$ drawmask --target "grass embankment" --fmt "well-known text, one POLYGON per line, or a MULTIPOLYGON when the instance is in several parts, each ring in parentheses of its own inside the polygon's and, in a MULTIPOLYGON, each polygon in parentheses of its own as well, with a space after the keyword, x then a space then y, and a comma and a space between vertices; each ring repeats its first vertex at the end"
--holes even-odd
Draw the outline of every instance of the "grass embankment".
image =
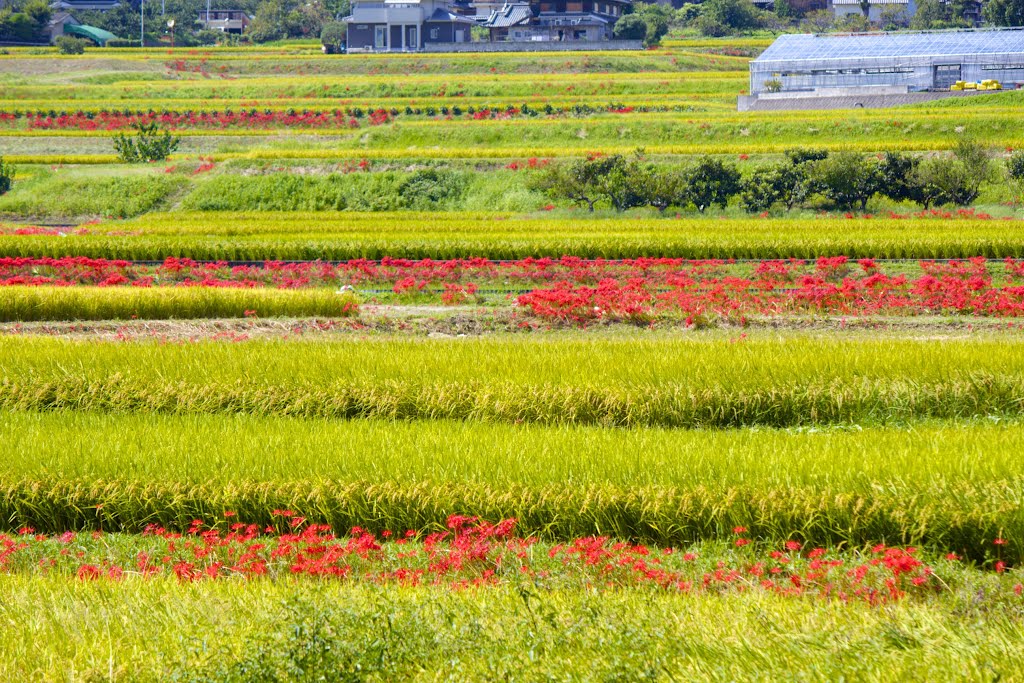
POLYGON ((153 522, 182 529, 194 519, 215 519, 226 509, 260 525, 272 523, 271 510, 288 509, 343 530, 358 525, 370 529, 439 529, 452 511, 493 519, 517 517, 520 532, 561 540, 596 533, 673 545, 728 536, 734 525, 748 526, 755 537, 773 541, 796 536, 819 544, 919 543, 980 558, 998 535, 1011 538, 1003 557, 1017 557, 1024 520, 1015 501, 1020 488, 1024 430, 1019 423, 920 423, 913 426, 811 431, 683 431, 654 428, 610 429, 596 427, 487 424, 441 420, 404 422, 360 420, 346 422, 243 415, 183 415, 64 412, 7 414, 0 428, 0 518, 46 531, 91 528, 138 530, 153 522))
POLYGON ((295 583, 208 583, 183 586, 171 581, 128 582, 114 586, 52 578, 3 577, 0 615, 9 625, 0 644, 0 675, 66 681, 71 670, 83 678, 147 680, 244 681, 259 673, 305 670, 330 671, 376 681, 402 678, 477 680, 549 678, 604 681, 614 677, 700 680, 790 678, 806 671, 809 678, 873 680, 904 678, 975 680, 1000 675, 1011 677, 1024 666, 1019 607, 978 600, 977 591, 967 589, 926 602, 906 602, 881 609, 747 594, 690 596, 653 591, 543 591, 530 586, 465 591, 320 583, 315 588, 295 583))
POLYGON ((182 288, 160 287, 153 288, 91 287, 10 286, 3 288, 0 300, 0 321, 7 322, 87 320, 147 320, 260 317, 345 317, 356 314, 358 307, 355 295, 322 289, 289 290, 277 289, 246 289, 195 287, 182 288))
POLYGON ((627 258, 663 256, 694 259, 729 258, 810 258, 843 254, 852 258, 999 258, 1024 256, 1024 229, 1019 222, 969 219, 858 219, 828 218, 700 220, 633 217, 592 219, 585 214, 561 218, 517 218, 507 215, 413 212, 374 214, 316 212, 302 213, 177 212, 149 215, 135 220, 88 226, 88 234, 0 235, 0 256, 70 256, 138 260, 162 260, 169 256, 209 260, 343 260, 359 258, 434 258, 479 257, 499 259, 570 255, 593 258, 627 258))

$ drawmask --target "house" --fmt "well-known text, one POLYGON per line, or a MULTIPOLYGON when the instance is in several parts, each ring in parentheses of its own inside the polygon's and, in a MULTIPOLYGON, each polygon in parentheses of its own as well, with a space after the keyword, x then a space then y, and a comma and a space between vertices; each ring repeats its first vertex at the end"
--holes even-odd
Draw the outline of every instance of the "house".
POLYGON ((80 24, 70 12, 58 10, 53 12, 47 26, 47 32, 49 40, 51 44, 59 37, 65 34, 65 27, 80 24))
POLYGON ((472 18, 454 12, 451 3, 442 0, 352 0, 352 14, 342 20, 348 25, 347 38, 347 51, 413 51, 421 49, 425 43, 462 43, 471 41, 471 29, 476 25, 472 18))
POLYGON ((204 29, 221 31, 225 33, 240 34, 247 28, 252 19, 244 10, 219 9, 212 9, 199 11, 197 23, 201 25, 204 29))
POLYGON ((530 0, 509 2, 499 10, 494 11, 482 25, 490 30, 491 41, 530 42, 567 41, 599 41, 612 39, 615 21, 624 13, 631 0, 530 0))
MULTIPOLYGON (((867 19, 871 22, 877 24, 881 23, 883 13, 899 12, 903 15, 908 23, 915 13, 917 8, 915 0, 869 0, 867 19)), ((863 15, 863 8, 860 0, 828 0, 828 7, 838 19, 851 15, 863 15)))

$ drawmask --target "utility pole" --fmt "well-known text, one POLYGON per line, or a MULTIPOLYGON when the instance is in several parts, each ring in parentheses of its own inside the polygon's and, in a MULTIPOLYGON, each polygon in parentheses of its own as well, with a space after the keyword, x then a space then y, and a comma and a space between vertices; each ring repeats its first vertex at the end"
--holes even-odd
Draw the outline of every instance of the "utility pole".
POLYGON ((140 0, 140 47, 144 47, 144 10, 145 12, 144 1, 146 0, 140 0))

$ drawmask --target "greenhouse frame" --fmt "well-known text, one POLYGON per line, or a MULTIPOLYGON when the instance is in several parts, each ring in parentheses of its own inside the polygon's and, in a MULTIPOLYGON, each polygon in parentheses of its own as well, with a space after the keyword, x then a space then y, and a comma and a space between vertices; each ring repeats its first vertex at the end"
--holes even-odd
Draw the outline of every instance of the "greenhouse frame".
POLYGON ((1010 89, 1024 83, 1024 28, 1012 28, 888 33, 781 35, 769 48, 750 64, 750 94, 851 90, 870 90, 884 87, 904 89, 908 92, 948 90, 957 81, 997 80, 1010 89))

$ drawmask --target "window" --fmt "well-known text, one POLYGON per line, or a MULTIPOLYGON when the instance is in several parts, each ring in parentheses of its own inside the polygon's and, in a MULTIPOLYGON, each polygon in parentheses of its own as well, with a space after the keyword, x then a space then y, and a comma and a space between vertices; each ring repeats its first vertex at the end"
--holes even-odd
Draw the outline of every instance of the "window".
POLYGON ((374 31, 374 48, 381 49, 386 48, 386 26, 375 26, 374 31))
POLYGON ((438 40, 439 38, 439 28, 433 27, 432 27, 429 34, 431 40, 438 40))
POLYGON ((1003 70, 1020 70, 1024 69, 1024 63, 1019 64, 985 64, 980 68, 984 71, 1003 70))

